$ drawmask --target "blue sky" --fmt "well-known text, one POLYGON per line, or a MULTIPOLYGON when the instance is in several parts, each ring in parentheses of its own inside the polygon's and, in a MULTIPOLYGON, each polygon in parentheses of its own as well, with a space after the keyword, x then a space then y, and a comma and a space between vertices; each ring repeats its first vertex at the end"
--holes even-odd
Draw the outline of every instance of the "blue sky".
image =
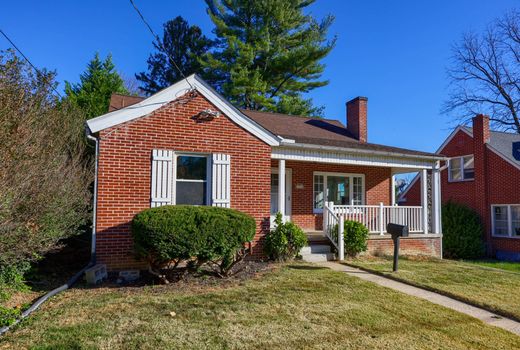
MULTIPOLYGON (((345 121, 345 101, 360 95, 369 97, 369 142, 430 151, 434 151, 449 133, 454 124, 449 117, 440 114, 441 105, 447 95, 447 83, 445 69, 449 61, 451 46, 466 30, 482 30, 492 20, 518 4, 515 0, 488 1, 480 0, 422 1, 386 1, 382 0, 364 1, 319 0, 308 10, 319 19, 330 13, 337 17, 329 34, 337 36, 337 46, 324 61, 327 67, 324 76, 331 84, 309 94, 317 104, 326 106, 326 116, 345 121)), ((75 83, 96 50, 103 56, 111 52, 119 72, 128 77, 146 69, 146 60, 152 48, 151 36, 127 0, 96 1, 61 1, 5 1, 0 12, 0 26, 37 66, 57 70, 59 82, 67 80, 75 83)), ((201 0, 144 1, 134 0, 156 32, 161 33, 164 22, 179 15, 198 25, 209 35, 212 29, 212 24, 205 12, 205 3, 201 0)), ((9 44, 0 36, 0 49, 5 49, 9 44)))

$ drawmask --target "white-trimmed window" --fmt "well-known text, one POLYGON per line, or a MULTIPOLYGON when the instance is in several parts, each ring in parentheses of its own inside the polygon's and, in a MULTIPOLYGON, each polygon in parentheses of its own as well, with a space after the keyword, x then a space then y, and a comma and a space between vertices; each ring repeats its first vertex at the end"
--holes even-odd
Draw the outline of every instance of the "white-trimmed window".
POLYGON ((449 181, 452 182, 472 180, 474 179, 474 155, 466 155, 468 156, 463 156, 451 158, 448 163, 449 172, 448 170, 449 177, 449 181))
POLYGON ((325 173, 327 172, 314 172, 313 193, 314 212, 322 212, 325 201, 332 201, 336 205, 363 205, 365 197, 364 189, 365 183, 363 174, 325 173))
POLYGON ((502 205, 491 205, 492 213, 492 232, 494 236, 503 237, 520 237, 520 204, 507 204, 502 205))
POLYGON ((197 155, 180 154, 176 156, 175 197, 175 204, 200 205, 208 205, 209 201, 208 177, 209 163, 209 159, 207 156, 197 155))

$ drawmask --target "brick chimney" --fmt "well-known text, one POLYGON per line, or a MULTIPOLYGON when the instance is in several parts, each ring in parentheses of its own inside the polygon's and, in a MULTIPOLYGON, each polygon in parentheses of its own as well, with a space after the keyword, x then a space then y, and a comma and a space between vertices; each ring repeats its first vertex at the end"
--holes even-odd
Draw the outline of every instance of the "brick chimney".
MULTIPOLYGON (((491 242, 491 237, 490 233, 491 227, 490 203, 488 203, 487 172, 487 168, 486 145, 489 141, 490 136, 489 117, 481 114, 479 114, 472 118, 473 128, 473 142, 474 164, 475 176, 474 180, 475 200, 475 208, 481 218, 484 225, 484 234, 487 238, 487 242, 491 242)), ((491 254, 490 245, 487 246, 488 254, 491 254)))
POLYGON ((346 103, 347 115, 347 129, 353 137, 363 143, 367 143, 367 97, 356 97, 346 103))

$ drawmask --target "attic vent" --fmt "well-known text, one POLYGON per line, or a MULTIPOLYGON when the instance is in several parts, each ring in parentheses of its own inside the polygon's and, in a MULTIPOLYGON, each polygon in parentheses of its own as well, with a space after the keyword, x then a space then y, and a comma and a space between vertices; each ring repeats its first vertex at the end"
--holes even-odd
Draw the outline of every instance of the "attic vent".
POLYGON ((205 109, 193 117, 193 119, 199 122, 210 121, 214 119, 214 118, 218 118, 220 116, 220 112, 218 111, 214 111, 210 109, 205 109))

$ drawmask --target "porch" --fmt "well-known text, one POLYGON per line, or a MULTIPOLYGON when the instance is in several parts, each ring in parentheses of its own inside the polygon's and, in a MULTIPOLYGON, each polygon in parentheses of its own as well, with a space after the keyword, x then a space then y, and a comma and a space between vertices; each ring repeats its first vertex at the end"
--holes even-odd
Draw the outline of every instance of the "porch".
POLYGON ((440 165, 437 159, 413 164, 402 159, 386 159, 386 164, 380 160, 360 162, 345 159, 336 161, 315 158, 311 161, 296 160, 292 157, 271 160, 271 219, 278 212, 284 213, 284 220, 295 222, 307 232, 310 244, 318 245, 329 244, 336 248, 338 258, 342 259, 342 238, 332 229, 346 220, 354 220, 363 223, 370 232, 369 249, 373 252, 389 253, 392 245, 391 237, 386 232, 387 223, 395 223, 409 226, 410 238, 401 245, 417 253, 440 256, 440 249, 442 236, 440 198, 440 165), (396 205, 395 180, 397 174, 419 171, 421 179, 421 206, 400 206, 396 205))

